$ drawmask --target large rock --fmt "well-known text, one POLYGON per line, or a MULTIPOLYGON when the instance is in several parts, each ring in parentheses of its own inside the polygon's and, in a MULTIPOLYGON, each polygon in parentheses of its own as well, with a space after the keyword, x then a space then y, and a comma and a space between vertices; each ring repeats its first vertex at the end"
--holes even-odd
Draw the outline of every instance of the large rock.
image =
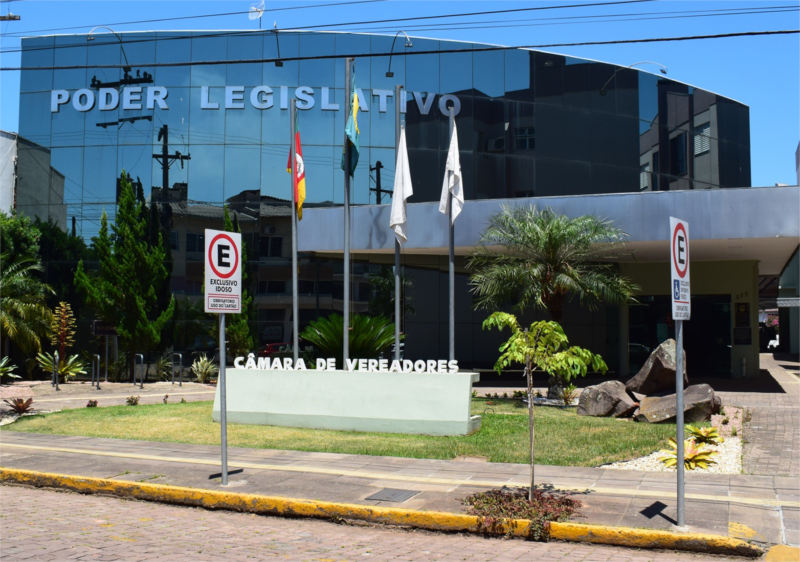
MULTIPOLYGON (((628 392, 648 395, 664 391, 671 391, 675 389, 676 362, 676 342, 672 339, 668 339, 660 345, 653 351, 644 365, 635 376, 628 380, 625 386, 628 392)), ((686 374, 686 358, 684 350, 683 354, 684 380, 684 386, 688 388, 688 378, 686 374)))
MULTIPOLYGON (((687 387, 684 391, 684 423, 695 423, 709 420, 711 415, 719 413, 721 406, 721 401, 708 384, 700 384, 687 387)), ((656 397, 650 396, 642 399, 639 409, 635 415, 635 421, 653 423, 674 422, 676 418, 676 393, 656 397)))
POLYGON ((630 415, 635 409, 637 405, 628 395, 624 384, 619 381, 607 381, 598 385, 586 387, 580 395, 577 411, 578 415, 584 415, 602 417, 611 416, 620 417, 630 415))

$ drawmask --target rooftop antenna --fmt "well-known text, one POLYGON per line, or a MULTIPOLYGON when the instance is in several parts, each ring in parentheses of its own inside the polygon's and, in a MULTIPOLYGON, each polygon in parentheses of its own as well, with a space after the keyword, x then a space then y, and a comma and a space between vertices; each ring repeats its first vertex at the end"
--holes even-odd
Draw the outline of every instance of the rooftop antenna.
POLYGON ((261 30, 261 19, 265 10, 265 0, 261 0, 258 4, 251 5, 248 15, 249 20, 259 19, 259 30, 261 30))

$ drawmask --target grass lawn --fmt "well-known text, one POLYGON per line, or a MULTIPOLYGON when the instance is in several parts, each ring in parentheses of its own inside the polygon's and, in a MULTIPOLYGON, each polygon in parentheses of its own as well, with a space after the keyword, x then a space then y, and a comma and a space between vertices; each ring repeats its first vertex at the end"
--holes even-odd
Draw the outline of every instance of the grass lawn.
MULTIPOLYGON (((421 458, 450 459, 460 455, 484 457, 493 462, 528 463, 528 424, 526 408, 519 402, 473 398, 472 411, 483 415, 481 431, 471 436, 444 437, 302 429, 228 423, 228 442, 230 446, 421 458)), ((168 442, 218 445, 220 441, 219 425, 211 421, 212 402, 73 409, 45 415, 25 417, 1 430, 11 431, 168 442)), ((548 407, 536 407, 536 464, 572 466, 591 466, 635 458, 666 447, 666 440, 675 434, 675 424, 653 425, 603 418, 577 416, 575 411, 548 407)))

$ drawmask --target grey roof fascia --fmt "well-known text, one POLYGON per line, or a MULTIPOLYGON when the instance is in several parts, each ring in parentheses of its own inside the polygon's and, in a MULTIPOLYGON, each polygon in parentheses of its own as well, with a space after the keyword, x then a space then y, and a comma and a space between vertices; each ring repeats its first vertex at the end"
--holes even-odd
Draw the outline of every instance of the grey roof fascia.
MULTIPOLYGON (((630 242, 662 241, 668 237, 669 217, 673 216, 689 222, 691 240, 724 240, 785 237, 800 238, 800 186, 652 192, 467 201, 455 224, 455 247, 475 247, 490 217, 506 205, 532 205, 549 208, 572 217, 592 215, 611 220, 628 234, 630 242)), ((343 252, 343 208, 307 208, 298 241, 299 251, 343 252)), ((389 227, 390 205, 351 207, 351 247, 353 251, 386 251, 393 249, 394 237, 389 227)), ((407 250, 421 250, 448 247, 447 219, 438 211, 438 203, 419 203, 407 205, 409 242, 403 247, 407 250)))

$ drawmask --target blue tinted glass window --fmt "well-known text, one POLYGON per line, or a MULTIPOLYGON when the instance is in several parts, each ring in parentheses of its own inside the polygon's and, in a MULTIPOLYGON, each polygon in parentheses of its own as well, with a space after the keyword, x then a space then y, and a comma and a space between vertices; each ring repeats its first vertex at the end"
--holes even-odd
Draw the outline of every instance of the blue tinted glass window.
MULTIPOLYGON (((164 125, 168 126, 169 143, 185 153, 189 140, 189 128, 191 108, 191 89, 187 87, 170 87, 168 91, 168 96, 166 100, 169 109, 163 110, 155 105, 152 140, 153 144, 161 145, 161 141, 158 138, 159 132, 164 125)), ((195 111, 199 112, 203 111, 198 106, 195 111)))
POLYGON ((117 146, 95 146, 85 148, 83 152, 84 162, 83 167, 85 171, 83 179, 83 205, 98 205, 113 206, 116 201, 116 180, 118 173, 116 164, 117 146))
MULTIPOLYGON (((438 88, 429 91, 439 93, 446 93, 465 92, 471 90, 473 86, 472 74, 473 62, 473 52, 466 52, 464 53, 442 53, 439 58, 439 62, 440 76, 438 88)), ((472 48, 472 43, 452 43, 447 46, 448 49, 468 49, 472 48)))
MULTIPOLYGON (((299 70, 299 77, 300 85, 316 87, 327 86, 331 88, 334 84, 334 59, 320 59, 318 60, 306 60, 300 61, 299 70)), ((300 50, 303 57, 311 57, 321 55, 331 55, 335 49, 335 37, 331 34, 301 34, 300 39, 300 50)))
MULTIPOLYGON (((168 63, 192 61, 192 41, 190 32, 158 32, 156 46, 156 61, 160 63, 168 63)), ((162 86, 190 86, 191 67, 186 66, 176 67, 156 67, 155 72, 155 84, 162 86)))
MULTIPOLYGON (((490 51, 488 52, 475 52, 473 55, 474 60, 473 79, 473 85, 474 89, 486 96, 495 97, 502 97, 505 93, 505 53, 501 51, 490 51)), ((518 81, 520 82, 524 81, 524 76, 518 81)))
POLYGON ((190 148, 192 159, 188 164, 188 198, 194 201, 212 203, 221 203, 224 199, 223 183, 224 179, 223 175, 224 167, 219 164, 224 161, 224 145, 198 145, 192 144, 190 148))
MULTIPOLYGON (((263 50, 264 34, 260 32, 242 33, 233 34, 228 37, 227 54, 228 60, 258 59, 262 58, 263 50)), ((263 84, 263 63, 252 63, 250 64, 227 64, 227 85, 250 86, 255 86, 263 84)))
POLYGON ((390 66, 389 56, 379 57, 373 57, 369 59, 371 74, 371 88, 394 90, 396 84, 405 84, 406 57, 402 56, 403 52, 410 49, 406 44, 405 38, 401 33, 394 45, 394 49, 392 50, 393 37, 383 36, 371 36, 371 53, 393 53, 390 66), (394 73, 390 78, 386 76, 387 72, 394 73))
POLYGON ((53 147, 80 146, 84 145, 84 127, 85 113, 76 110, 73 106, 71 101, 75 91, 70 91, 70 102, 61 106, 58 112, 52 114, 51 142, 53 147))
MULTIPOLYGON (((264 59, 278 59, 282 57, 300 57, 299 34, 290 32, 266 32, 264 39, 264 59)), ((281 66, 276 66, 275 62, 265 63, 263 67, 263 79, 265 84, 275 88, 279 86, 298 86, 299 72, 299 61, 281 61, 281 66)))
POLYGON ((260 193, 260 148, 256 145, 240 146, 228 144, 225 148, 224 165, 224 183, 225 187, 224 198, 227 200, 240 194, 244 191, 254 190, 260 193))
MULTIPOLYGON (((21 44, 23 51, 21 55, 21 67, 26 68, 41 66, 53 66, 55 50, 47 48, 55 44, 55 37, 38 37, 22 39, 21 44)), ((20 92, 48 91, 53 88, 53 70, 26 70, 21 72, 20 81, 20 92)))
MULTIPOLYGON (((343 34, 334 34, 336 54, 340 56, 351 55, 366 54, 370 54, 370 37, 365 35, 343 34)), ((370 58, 360 58, 355 55, 355 62, 357 70, 357 86, 363 88, 369 88, 371 83, 371 62, 370 58)), ((343 58, 338 58, 334 60, 334 81, 330 84, 322 84, 322 85, 339 88, 345 88, 345 62, 343 58)))
MULTIPOLYGON (((119 176, 123 168, 137 182, 141 182, 145 195, 150 197, 150 189, 152 185, 162 186, 161 166, 152 157, 154 153, 160 152, 160 147, 154 147, 148 143, 141 145, 123 145, 118 148, 118 156, 115 176, 119 176), (154 168, 158 168, 158 175, 153 174, 154 168), (154 176, 159 181, 153 182, 154 176)), ((170 170, 170 184, 179 181, 185 181, 185 170, 181 170, 180 162, 176 162, 170 170)))
POLYGON ((504 74, 505 78, 505 97, 510 100, 529 101, 534 101, 534 70, 535 60, 534 53, 530 51, 520 50, 506 50, 504 53, 505 70, 504 74))
MULTIPOLYGON (((221 104, 221 108, 219 111, 223 113, 225 120, 225 142, 235 144, 260 144, 261 140, 261 110, 256 109, 249 101, 251 88, 246 88, 244 94, 243 102, 244 109, 231 109, 223 110, 224 104, 221 104)), ((266 111, 273 111, 273 108, 266 111)))
MULTIPOLYGON (((406 56, 406 89, 410 92, 414 91, 435 93, 440 91, 439 55, 434 54, 406 56)), ((439 42, 430 40, 418 39, 413 39, 413 47, 403 50, 407 53, 418 51, 434 51, 439 50, 439 42)))
POLYGON ((191 93, 190 143, 211 144, 223 144, 225 131, 225 112, 224 108, 225 88, 209 88, 208 93, 209 103, 219 104, 219 109, 201 109, 202 89, 192 87, 191 93))
MULTIPOLYGON (((222 32, 192 32, 192 62, 213 61, 223 60, 227 58, 227 37, 222 32)), ((197 65, 191 67, 191 86, 218 86, 226 84, 226 64, 216 65, 197 65)))
POLYGON ((43 147, 50 147, 51 122, 50 103, 50 96, 49 92, 41 92, 39 93, 24 93, 20 95, 19 116, 20 135, 25 138, 43 147))
POLYGON ((564 88, 563 85, 563 72, 566 56, 537 52, 535 54, 535 93, 537 103, 543 103, 551 105, 562 105, 564 88))
POLYGON ((381 193, 381 205, 391 204, 392 200, 389 194, 382 191, 393 191, 395 175, 395 153, 394 149, 386 148, 372 148, 370 152, 371 159, 370 166, 372 169, 370 172, 370 190, 368 204, 377 204, 378 200, 378 194, 377 190, 380 185, 381 193), (381 164, 380 175, 378 169, 378 161, 381 164), (377 181, 380 176, 380 184, 377 181))
MULTIPOLYGON (((87 65, 87 41, 86 36, 80 36, 59 36, 55 38, 54 66, 87 65)), ((87 74, 87 69, 68 69, 63 70, 54 70, 53 87, 57 89, 76 89, 88 87, 87 74)))

